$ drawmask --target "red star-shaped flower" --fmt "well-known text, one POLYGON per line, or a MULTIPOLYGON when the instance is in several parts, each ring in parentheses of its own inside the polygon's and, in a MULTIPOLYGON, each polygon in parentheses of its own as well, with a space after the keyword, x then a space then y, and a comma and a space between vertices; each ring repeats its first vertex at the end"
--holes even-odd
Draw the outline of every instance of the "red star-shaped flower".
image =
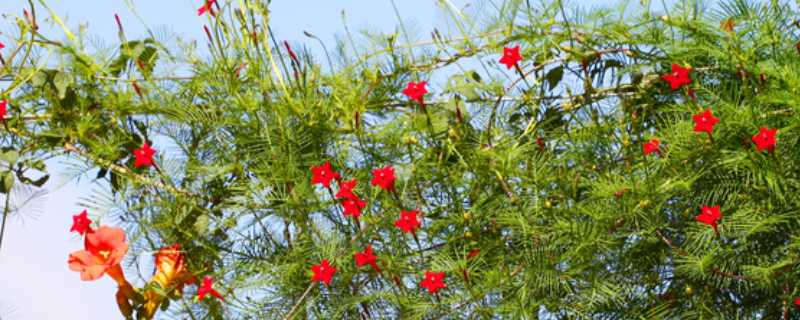
POLYGON ((225 301, 225 300, 216 290, 212 288, 212 283, 214 279, 214 277, 206 277, 208 278, 204 278, 202 286, 198 290, 199 300, 202 301, 202 300, 206 294, 210 294, 215 297, 221 300, 225 301))
POLYGON ((312 184, 321 183, 325 188, 329 188, 331 180, 340 178, 338 174, 330 169, 330 162, 327 162, 321 166, 323 167, 312 167, 312 171, 314 176, 312 180, 312 184))
POLYGON ((499 61, 499 63, 503 63, 507 65, 507 69, 511 69, 511 67, 517 65, 517 61, 518 62, 522 60, 522 58, 519 53, 519 46, 512 48, 504 47, 504 51, 503 56, 499 61))
POLYGON ((312 271, 314 272, 314 277, 313 275, 312 281, 324 281, 329 286, 332 276, 339 270, 329 265, 327 259, 324 259, 320 265, 311 266, 312 271))
POLYGON ((669 75, 662 76, 663 79, 669 82, 672 90, 675 90, 682 85, 692 83, 688 75, 691 69, 686 68, 682 68, 676 63, 672 65, 673 73, 669 75))
POLYGON ((703 206, 701 214, 696 218, 697 221, 705 223, 706 225, 710 225, 714 227, 715 231, 717 230, 717 224, 716 220, 722 217, 719 211, 721 206, 717 206, 712 208, 706 207, 708 206, 703 206))
POLYGON ((350 199, 351 198, 355 197, 354 193, 352 191, 355 187, 357 180, 358 179, 353 179, 352 181, 348 182, 339 181, 339 191, 334 195, 337 197, 342 197, 350 199))
POLYGON ((211 5, 215 3, 217 1, 215 0, 207 0, 204 6, 198 9, 198 16, 199 16, 203 15, 207 9, 212 16, 216 16, 215 13, 211 7, 211 5))
POLYGON ((148 165, 153 166, 154 164, 152 157, 157 151, 150 148, 149 143, 145 142, 144 146, 140 149, 135 150, 134 153, 135 159, 136 157, 135 167, 138 167, 142 165, 148 165))
POLYGON ((795 301, 795 305, 796 305, 800 306, 800 298, 799 298, 795 301))
POLYGON ((361 210, 366 204, 366 202, 359 200, 357 196, 351 197, 341 203, 344 209, 343 213, 345 216, 349 215, 353 215, 353 217, 357 219, 361 214, 361 210))
POLYGON ((769 147, 772 151, 772 147, 776 144, 775 138, 775 134, 779 130, 777 129, 770 130, 765 128, 767 127, 762 127, 759 134, 751 138, 757 145, 758 150, 760 151, 765 148, 769 147))
POLYGON ((370 264, 377 272, 381 273, 381 271, 378 267, 375 261, 377 257, 371 253, 371 247, 372 246, 368 245, 363 253, 355 253, 354 255, 357 262, 357 267, 361 267, 365 264, 370 264))
POLYGON ((644 146, 644 154, 649 154, 649 153, 654 151, 659 153, 660 155, 660 151, 658 147, 658 146, 660 142, 657 140, 651 140, 651 142, 646 143, 644 146))
POLYGON ((442 280, 444 276, 444 272, 435 273, 429 272, 431 271, 426 271, 426 275, 424 280, 420 284, 420 286, 428 288, 430 293, 437 293, 438 289, 442 289, 447 287, 442 280))
POLYGON ((417 210, 409 212, 401 211, 401 216, 399 220, 395 222, 394 226, 401 228, 405 234, 410 231, 415 235, 415 231, 414 227, 418 227, 422 225, 417 219, 418 211, 417 210))
POLYGON ((0 49, 6 48, 5 47, 5 45, 4 44, 0 42, 0 49))
POLYGON ((87 218, 87 211, 85 210, 79 215, 73 215, 73 225, 69 232, 77 231, 81 236, 85 232, 91 230, 90 226, 92 222, 91 220, 87 218))
POLYGON ((476 250, 478 249, 475 250, 471 252, 467 255, 467 259, 469 259, 480 253, 480 250, 476 250))
POLYGON ((696 121, 696 126, 694 130, 695 132, 706 131, 710 136, 712 133, 713 125, 719 121, 719 119, 712 116, 709 108, 702 114, 693 116, 695 123, 696 121))
POLYGON ((0 101, 0 121, 5 124, 5 116, 7 115, 7 111, 6 106, 7 108, 7 101, 0 101))
POLYGON ((429 92, 425 88, 426 81, 422 81, 418 83, 413 82, 409 82, 408 87, 402 92, 406 95, 410 97, 410 100, 417 100, 424 108, 424 104, 422 96, 429 92))
POLYGON ((372 181, 371 180, 371 185, 376 186, 376 185, 380 186, 384 190, 390 189, 392 190, 394 189, 393 182, 396 178, 394 174, 394 168, 387 166, 383 169, 373 169, 373 173, 374 177, 372 181))

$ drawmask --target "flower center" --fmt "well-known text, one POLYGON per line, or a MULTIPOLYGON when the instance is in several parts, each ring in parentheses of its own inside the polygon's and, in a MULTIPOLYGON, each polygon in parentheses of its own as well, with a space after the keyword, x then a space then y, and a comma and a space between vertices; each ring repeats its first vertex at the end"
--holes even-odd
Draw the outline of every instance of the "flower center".
POLYGON ((321 175, 324 176, 326 175, 325 171, 321 171, 321 175))
POLYGON ((108 258, 109 253, 110 255, 110 251, 100 251, 99 253, 103 256, 106 261, 108 258))
POLYGON ((705 119, 707 118, 705 118, 700 119, 704 122, 708 121, 705 119))
POLYGON ((384 177, 384 173, 380 173, 380 177, 383 178, 384 177))
POLYGON ((765 134, 763 134, 763 138, 766 139, 767 137, 767 135, 765 134))

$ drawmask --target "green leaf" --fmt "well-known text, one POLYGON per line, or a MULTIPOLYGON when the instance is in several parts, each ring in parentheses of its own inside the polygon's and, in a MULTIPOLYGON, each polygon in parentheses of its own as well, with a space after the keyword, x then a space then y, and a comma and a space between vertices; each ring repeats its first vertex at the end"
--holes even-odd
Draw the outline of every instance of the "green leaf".
POLYGON ((59 95, 59 99, 64 99, 66 95, 67 89, 70 83, 70 79, 65 75, 61 73, 56 73, 53 79, 53 84, 57 90, 57 91, 59 95))
POLYGON ((16 165, 19 159, 19 154, 16 150, 12 149, 7 149, 0 153, 0 160, 2 160, 8 163, 12 166, 16 165))
POLYGON ((31 79, 32 84, 36 87, 40 87, 44 85, 48 79, 48 75, 43 71, 40 71, 35 74, 34 75, 31 79))
POLYGON ((196 233, 201 237, 205 236, 208 232, 209 228, 209 217, 207 214, 203 214, 198 217, 197 218, 193 226, 196 233))
POLYGON ((121 73, 127 69, 127 65, 130 58, 129 56, 125 54, 121 54, 109 67, 109 71, 112 76, 118 77, 121 73))
POLYGON ((169 308, 170 304, 170 300, 168 299, 164 299, 161 301, 161 305, 160 307, 161 311, 165 311, 169 308))
POLYGON ((146 47, 144 43, 137 43, 133 48, 131 52, 131 56, 133 60, 140 60, 140 57, 144 51, 145 51, 146 47))
POLYGON ((14 179, 13 172, 8 170, 0 172, 0 178, 2 179, 2 183, 0 183, 0 193, 6 194, 10 191, 14 184, 14 179))
POLYGON ((36 180, 31 182, 30 184, 38 187, 42 187, 49 179, 50 175, 48 174, 47 174, 42 177, 36 180))
POLYGON ((563 67, 558 67, 549 71, 545 77, 548 82, 548 91, 553 90, 562 79, 563 77, 563 67))

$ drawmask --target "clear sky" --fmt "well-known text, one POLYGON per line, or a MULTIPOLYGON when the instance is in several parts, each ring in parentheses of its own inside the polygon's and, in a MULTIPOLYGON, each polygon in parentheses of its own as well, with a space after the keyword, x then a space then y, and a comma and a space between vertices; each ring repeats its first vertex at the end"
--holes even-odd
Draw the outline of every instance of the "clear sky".
MULTIPOLYGON (((115 303, 116 283, 107 276, 91 282, 81 282, 79 273, 68 270, 67 258, 70 253, 84 248, 76 233, 69 232, 73 216, 86 209, 77 205, 78 199, 92 196, 92 174, 55 191, 64 168, 63 159, 48 162, 48 171, 54 175, 45 187, 51 191, 43 210, 35 220, 28 216, 10 218, 0 253, 0 316, 17 315, 3 320, 74 319, 123 319, 115 303), (3 303, 12 305, 16 310, 12 313, 3 308, 3 303)), ((52 10, 74 31, 80 23, 89 24, 88 32, 104 41, 109 46, 117 44, 118 40, 115 13, 119 14, 129 40, 145 36, 145 27, 166 26, 183 39, 197 38, 200 42, 205 40, 202 24, 205 20, 197 17, 196 11, 202 4, 202 0, 128 0, 135 10, 136 15, 124 0, 45 0, 52 10)), ((328 48, 334 47, 333 34, 343 32, 341 13, 344 8, 351 33, 368 26, 393 34, 398 21, 390 0, 273 0, 270 9, 271 24, 277 40, 287 40, 291 43, 308 46, 320 59, 324 55, 317 41, 303 36, 303 30, 322 38, 328 48)), ((417 20, 422 39, 428 41, 428 31, 435 27, 436 0, 396 0, 396 6, 403 19, 413 18, 417 20)), ((59 26, 44 22, 50 14, 34 0, 40 32, 55 40, 65 39, 65 35, 59 26)), ((1 0, 0 13, 6 15, 5 21, 13 20, 8 14, 22 15, 22 5, 30 6, 26 0, 1 0)), ((599 3, 616 3, 612 0, 585 0, 572 2, 587 6, 599 3)), ((0 32, 7 33, 14 29, 6 22, 0 20, 0 32)), ((450 0, 460 7, 472 1, 462 0, 450 0)), ((90 219, 98 213, 89 210, 90 219)), ((134 286, 144 286, 141 282, 133 282, 134 286)))

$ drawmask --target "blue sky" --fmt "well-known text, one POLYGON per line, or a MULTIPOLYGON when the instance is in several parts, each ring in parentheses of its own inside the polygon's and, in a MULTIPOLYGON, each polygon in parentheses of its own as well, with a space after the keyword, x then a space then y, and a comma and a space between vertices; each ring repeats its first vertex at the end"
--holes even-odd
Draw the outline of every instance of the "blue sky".
MULTIPOLYGON (((91 176, 84 177, 78 184, 74 182, 55 190, 64 167, 62 158, 48 162, 48 169, 54 176, 46 186, 51 192, 41 213, 36 220, 28 216, 9 218, 0 256, 0 316, 18 315, 10 319, 122 319, 114 299, 116 284, 108 276, 92 282, 81 282, 79 274, 68 269, 67 260, 69 254, 84 247, 76 234, 69 232, 73 216, 85 209, 76 205, 80 197, 90 197, 92 193, 91 176), (9 303, 17 309, 10 314, 2 308, 2 303, 9 303)), ((200 43, 206 40, 202 25, 204 21, 196 15, 196 9, 201 6, 201 0, 128 0, 135 10, 135 15, 125 0, 45 0, 51 9, 74 31, 80 23, 88 24, 88 33, 104 40, 107 45, 116 45, 118 37, 114 13, 119 14, 129 40, 145 36, 146 27, 168 26, 175 34, 183 39, 197 38, 200 43)), ((334 45, 333 34, 343 32, 341 12, 345 11, 351 33, 368 26, 392 34, 399 22, 389 0, 273 0, 270 9, 271 24, 277 40, 286 40, 294 44, 308 46, 321 60, 323 53, 317 41, 304 36, 303 31, 316 35, 331 49, 334 45)), ((396 0, 396 6, 403 19, 416 18, 423 42, 429 40, 428 31, 435 27, 436 0, 396 0)), ((61 27, 44 22, 50 15, 34 0, 41 33, 56 41, 66 37, 61 27)), ((30 6, 26 0, 3 0, 0 13, 22 15, 22 5, 30 6)), ((609 0, 573 1, 587 7, 599 3, 615 3, 609 0)), ((7 23, 0 21, 0 33, 14 30, 7 23)), ((463 0, 450 0, 459 7, 471 1, 463 0)), ((89 210, 90 217, 98 213, 89 210)), ((14 20, 7 16, 5 21, 14 20)), ((143 286, 141 282, 133 285, 143 286)))

